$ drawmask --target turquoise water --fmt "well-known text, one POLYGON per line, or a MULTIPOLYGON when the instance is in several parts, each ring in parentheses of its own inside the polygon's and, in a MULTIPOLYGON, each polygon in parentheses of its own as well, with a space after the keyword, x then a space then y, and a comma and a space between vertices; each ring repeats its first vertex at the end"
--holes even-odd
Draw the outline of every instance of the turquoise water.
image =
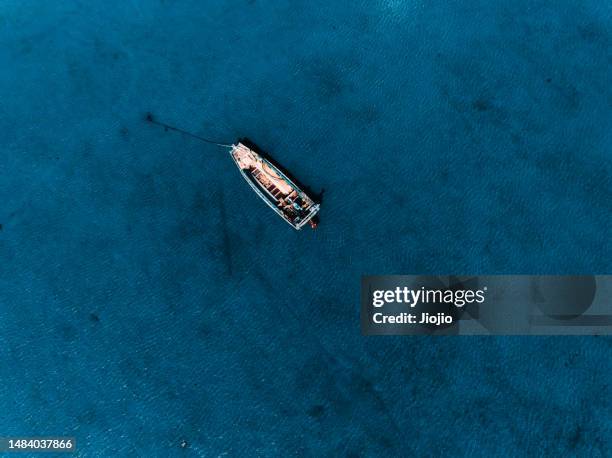
POLYGON ((0 435, 75 435, 80 456, 365 456, 388 455, 516 456, 522 454, 601 456, 611 453, 610 338, 363 338, 359 329, 359 284, 361 274, 458 273, 608 273, 612 272, 611 57, 612 8, 608 2, 530 1, 434 2, 210 1, 180 0, 103 2, 7 0, 0 5, 0 174, 0 435), (230 142, 248 136, 315 192, 324 191, 319 230, 295 232, 256 198, 223 150, 144 123, 146 113, 199 134, 230 142))

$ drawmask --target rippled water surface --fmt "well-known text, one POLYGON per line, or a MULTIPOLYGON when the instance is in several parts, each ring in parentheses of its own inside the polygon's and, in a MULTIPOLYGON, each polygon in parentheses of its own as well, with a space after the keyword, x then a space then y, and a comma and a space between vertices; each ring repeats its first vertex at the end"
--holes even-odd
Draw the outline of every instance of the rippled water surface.
POLYGON ((612 7, 602 1, 337 1, 54 1, 10 0, 0 3, 0 261, 0 435, 75 435, 80 456, 232 456, 519 455, 535 450, 546 455, 606 456, 611 445, 610 338, 363 338, 357 321, 361 274, 407 273, 612 273, 611 50, 612 7), (224 151, 143 122, 146 112, 191 131, 230 142, 248 136, 315 192, 324 192, 319 230, 295 232, 253 195, 224 151))

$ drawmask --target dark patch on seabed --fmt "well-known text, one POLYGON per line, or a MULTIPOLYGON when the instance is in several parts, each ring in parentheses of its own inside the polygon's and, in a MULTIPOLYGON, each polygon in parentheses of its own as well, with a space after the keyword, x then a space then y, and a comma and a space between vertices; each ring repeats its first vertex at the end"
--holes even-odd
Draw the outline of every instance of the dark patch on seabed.
POLYGON ((612 16, 608 1, 365 2, 131 1, 90 2, 3 2, 0 24, 0 123, 3 127, 0 191, 0 307, 0 430, 4 436, 58 434, 77 437, 77 456, 143 455, 458 456, 544 455, 607 456, 611 447, 610 338, 363 338, 358 323, 359 280, 363 274, 418 273, 590 274, 612 272, 611 66, 612 16), (252 193, 225 151, 188 136, 142 122, 144 112, 202 137, 231 141, 247 136, 313 190, 327 189, 318 230, 293 231, 252 193))

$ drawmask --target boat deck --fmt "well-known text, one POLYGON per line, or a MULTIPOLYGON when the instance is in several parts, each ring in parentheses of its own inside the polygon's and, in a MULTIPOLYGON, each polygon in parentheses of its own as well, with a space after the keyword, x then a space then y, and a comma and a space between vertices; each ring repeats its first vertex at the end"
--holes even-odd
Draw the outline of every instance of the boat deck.
POLYGON ((239 143, 232 147, 231 154, 244 177, 258 195, 286 221, 296 229, 300 229, 305 224, 318 212, 319 206, 298 187, 282 172, 268 160, 243 144, 239 143))

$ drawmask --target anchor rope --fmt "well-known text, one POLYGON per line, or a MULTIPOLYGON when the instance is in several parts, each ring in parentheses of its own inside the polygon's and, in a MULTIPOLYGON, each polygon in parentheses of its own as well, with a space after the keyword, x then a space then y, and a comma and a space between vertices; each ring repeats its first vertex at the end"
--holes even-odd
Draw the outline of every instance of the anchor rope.
POLYGON ((184 130, 180 128, 172 126, 162 122, 155 119, 152 114, 148 113, 146 116, 146 121, 164 128, 166 131, 169 130, 175 131, 180 133, 197 139, 204 142, 222 147, 228 148, 232 148, 232 144, 223 143, 208 139, 184 130))

